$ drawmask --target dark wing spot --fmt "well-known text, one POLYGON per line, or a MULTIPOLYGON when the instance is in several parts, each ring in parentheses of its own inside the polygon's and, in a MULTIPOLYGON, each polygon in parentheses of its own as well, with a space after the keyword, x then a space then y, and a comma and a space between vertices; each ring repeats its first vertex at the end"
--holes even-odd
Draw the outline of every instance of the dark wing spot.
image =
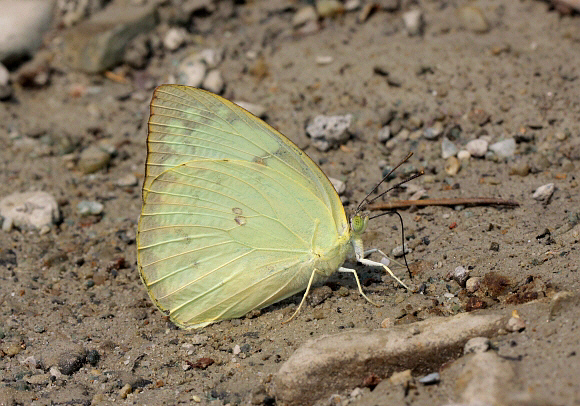
POLYGON ((238 225, 242 226, 246 224, 246 218, 242 216, 237 216, 235 217, 235 221, 238 225))
POLYGON ((264 165, 265 166, 266 164, 265 160, 263 158, 259 157, 254 157, 253 162, 254 162, 260 165, 264 165))
POLYGON ((237 215, 242 215, 243 213, 242 209, 237 207, 233 208, 232 207, 232 212, 237 215))

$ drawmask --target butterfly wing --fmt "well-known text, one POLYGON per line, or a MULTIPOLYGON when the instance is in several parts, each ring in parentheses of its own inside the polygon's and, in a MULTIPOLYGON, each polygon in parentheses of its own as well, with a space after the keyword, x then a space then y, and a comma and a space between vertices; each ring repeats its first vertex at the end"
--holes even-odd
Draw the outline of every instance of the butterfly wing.
MULTIPOLYGON (((331 184, 317 166, 300 150, 282 135, 257 118, 226 100, 205 91, 179 86, 161 86, 153 98, 148 145, 147 176, 143 190, 143 205, 138 234, 138 257, 141 276, 151 297, 162 310, 167 311, 174 322, 183 327, 200 327, 214 321, 239 317, 254 309, 263 307, 303 290, 318 258, 316 254, 330 251, 344 243, 343 235, 349 231, 342 205, 331 184)), ((324 265, 337 266, 344 260, 344 250, 339 250, 339 255, 324 265)))
POLYGON ((148 151, 143 197, 146 198, 146 188, 156 176, 167 169, 192 160, 221 158, 261 163, 265 163, 272 168, 284 172, 290 177, 304 184, 320 196, 335 215, 337 230, 342 233, 347 224, 343 207, 332 185, 317 165, 301 150, 287 138, 260 119, 233 103, 212 93, 196 88, 179 85, 163 85, 156 88, 151 104, 151 114, 149 122, 148 151))

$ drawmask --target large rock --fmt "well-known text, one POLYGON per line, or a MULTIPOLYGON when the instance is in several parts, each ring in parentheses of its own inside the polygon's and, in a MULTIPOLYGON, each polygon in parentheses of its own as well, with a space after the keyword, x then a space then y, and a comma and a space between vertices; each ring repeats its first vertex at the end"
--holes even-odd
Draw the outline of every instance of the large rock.
POLYGON ((499 329, 505 326, 508 317, 501 314, 481 314, 465 313, 449 318, 434 318, 408 325, 395 326, 389 329, 373 330, 357 330, 328 336, 324 336, 306 343, 287 360, 274 377, 273 391, 279 401, 290 405, 309 404, 343 390, 359 386, 366 376, 372 373, 382 378, 388 377, 395 372, 409 369, 418 374, 427 373, 438 370, 441 365, 462 355, 464 345, 470 338, 482 336, 490 337, 496 334, 499 329))
POLYGON ((116 1, 102 11, 92 16, 90 20, 85 21, 69 31, 65 37, 65 55, 67 63, 73 68, 89 73, 98 73, 109 69, 122 62, 125 49, 128 43, 139 34, 145 33, 153 29, 156 24, 156 4, 150 2, 142 6, 138 6, 126 0, 124 1, 116 1))
POLYGON ((25 230, 32 229, 36 229, 41 230, 49 228, 52 224, 60 221, 60 214, 58 204, 54 197, 46 192, 39 191, 37 192, 15 193, 0 200, 0 214, 3 218, 3 223, 2 227, 5 231, 9 231, 14 227, 25 230))
POLYGON ((0 2, 0 62, 6 64, 12 64, 17 62, 22 59, 31 57, 36 50, 42 45, 42 35, 50 28, 53 16, 54 0, 4 0, 0 2))

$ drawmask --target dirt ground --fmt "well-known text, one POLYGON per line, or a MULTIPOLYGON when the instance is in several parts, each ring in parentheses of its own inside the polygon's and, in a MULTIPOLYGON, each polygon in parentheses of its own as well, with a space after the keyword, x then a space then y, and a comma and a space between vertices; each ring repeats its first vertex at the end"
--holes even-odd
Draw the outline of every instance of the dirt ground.
MULTIPOLYGON (((475 2, 489 22, 488 32, 473 32, 457 12, 467 1, 408 1, 395 11, 377 10, 361 23, 358 10, 322 19, 316 31, 292 27, 293 16, 307 1, 252 1, 229 4, 230 12, 213 11, 197 17, 187 44, 174 52, 153 52, 144 68, 117 67, 114 75, 85 74, 59 64, 59 40, 67 29, 54 27, 49 48, 55 65, 48 84, 38 88, 15 85, 12 99, 0 103, 0 198, 16 192, 43 190, 56 197, 63 219, 46 234, 33 231, 0 232, 0 402, 19 404, 276 404, 267 383, 294 351, 308 340, 354 328, 379 329, 386 318, 400 325, 437 316, 449 316, 484 305, 482 312, 519 309, 527 329, 491 338, 495 352, 517 361, 522 387, 554 405, 580 404, 580 338, 576 316, 548 325, 542 307, 522 304, 533 299, 546 304, 557 291, 580 291, 579 244, 569 233, 580 221, 578 174, 580 166, 580 20, 577 15, 561 15, 539 0, 475 2), (414 277, 410 281, 405 268, 394 266, 394 272, 421 292, 406 292, 380 271, 357 266, 366 293, 383 307, 374 307, 361 298, 350 275, 334 275, 328 283, 333 293, 320 304, 306 306, 295 320, 282 326, 281 321, 293 312, 302 296, 298 295, 241 319, 218 323, 199 330, 178 330, 152 305, 138 275, 135 240, 146 154, 146 124, 153 87, 167 82, 184 56, 207 48, 223 50, 224 60, 218 65, 225 82, 224 97, 259 104, 267 110, 266 121, 299 144, 327 175, 346 182, 347 209, 353 209, 381 177, 384 164, 394 165, 410 151, 415 152, 398 179, 424 167, 426 175, 411 182, 431 198, 492 197, 516 200, 520 207, 429 207, 400 210, 411 251, 408 257, 414 277), (462 150, 469 140, 485 136, 491 144, 510 137, 516 138, 516 153, 504 159, 490 154, 482 158, 471 157, 454 176, 447 173, 440 145, 445 134, 462 150), (308 122, 318 114, 353 114, 352 137, 343 146, 323 153, 312 146, 304 130, 308 122), (502 278, 503 288, 469 293, 446 275, 461 265, 473 276, 502 278), (109 145, 112 158, 106 167, 88 175, 79 170, 83 149, 109 145), (416 7, 423 13, 423 34, 409 36, 401 15, 416 7), (86 200, 104 204, 101 214, 82 216, 76 205, 86 200), (536 188, 554 182, 556 192, 546 201, 532 198, 536 188), (387 123, 395 134, 386 145, 380 143, 376 133, 387 123), (426 139, 423 134, 440 125, 444 132, 435 139, 426 139), (118 186, 119 180, 133 174, 139 184, 118 186), (319 56, 332 56, 331 63, 316 63, 319 56)), ((366 389, 354 398, 350 390, 338 392, 344 404, 444 404, 456 400, 453 381, 443 379, 436 387, 417 384, 408 395, 395 386, 379 394, 366 389)), ((376 247, 388 253, 402 242, 398 218, 386 215, 371 222, 365 236, 366 248, 376 247)), ((411 191, 392 192, 385 200, 409 199, 411 191)), ((161 23, 148 36, 161 39, 168 28, 161 23)))

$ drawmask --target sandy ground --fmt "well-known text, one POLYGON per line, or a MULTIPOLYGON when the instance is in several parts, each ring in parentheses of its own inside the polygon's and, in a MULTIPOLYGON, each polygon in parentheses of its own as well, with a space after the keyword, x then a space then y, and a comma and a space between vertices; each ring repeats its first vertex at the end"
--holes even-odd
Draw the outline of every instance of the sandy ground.
MULTIPOLYGON (((89 75, 62 68, 52 73, 49 85, 39 88, 15 88, 13 100, 0 103, 0 197, 30 190, 44 190, 57 198, 63 220, 46 234, 30 231, 0 232, 0 400, 9 404, 186 404, 199 401, 203 404, 275 403, 273 393, 264 394, 273 375, 298 347, 313 338, 354 328, 379 329, 386 318, 399 324, 464 312, 476 301, 488 307, 481 312, 518 309, 526 323, 526 330, 492 337, 495 352, 515 360, 523 388, 555 405, 580 404, 578 306, 563 320, 547 324, 547 304, 556 292, 580 290, 578 242, 567 232, 579 222, 580 202, 577 172, 580 167, 580 21, 577 16, 561 16, 541 1, 526 0, 514 2, 476 2, 490 23, 488 33, 477 33, 463 27, 457 11, 465 2, 420 2, 424 20, 424 34, 408 36, 401 17, 411 6, 394 12, 378 11, 359 24, 356 11, 323 20, 320 29, 307 35, 292 27, 292 18, 301 3, 253 1, 232 6, 233 13, 224 18, 218 11, 198 18, 205 31, 192 34, 193 41, 174 52, 154 53, 143 71, 124 66, 115 73, 126 78, 126 83, 99 75, 89 75), (410 281, 404 268, 394 266, 395 272, 425 294, 406 292, 379 271, 358 267, 367 294, 382 305, 379 309, 362 300, 350 275, 333 276, 328 284, 334 292, 318 306, 306 306, 293 322, 281 325, 302 298, 300 294, 243 319, 218 323, 200 330, 178 330, 151 304, 137 272, 135 239, 146 153, 146 120, 153 85, 164 83, 184 55, 207 48, 224 50, 224 61, 218 66, 225 80, 224 97, 260 104, 267 110, 267 121, 305 149, 327 175, 345 181, 351 209, 381 177, 382 160, 392 166, 410 151, 415 152, 400 177, 424 167, 427 175, 412 182, 433 198, 486 196, 516 200, 520 207, 430 207, 400 211, 412 250, 408 257, 415 276, 410 281), (515 154, 507 159, 471 158, 455 176, 445 173, 440 137, 431 141, 422 134, 438 122, 461 150, 468 141, 484 136, 492 143, 514 136, 517 141, 515 154), (353 137, 342 147, 322 153, 311 146, 303 128, 316 114, 354 114, 353 137), (459 265, 470 270, 470 276, 501 275, 505 286, 470 293, 445 276, 459 265), (89 175, 78 170, 79 154, 88 147, 107 144, 115 151, 107 167, 89 175), (404 128, 386 146, 379 143, 377 133, 394 113, 390 126, 404 128), (82 217, 76 205, 83 200, 100 202, 105 206, 101 214, 82 217), (531 198, 537 187, 554 182, 555 193, 544 203, 531 198), (117 187, 116 183, 130 173, 138 177, 139 185, 117 187), (332 56, 331 64, 315 63, 318 56, 332 56), (526 163, 531 170, 524 176, 517 174, 526 163), (522 304, 532 299, 539 301, 537 306, 522 304), (205 368, 202 358, 215 361, 205 368)), ((451 377, 443 372, 444 380, 436 386, 415 385, 409 394, 396 386, 351 397, 352 388, 339 393, 343 402, 361 405, 388 404, 440 405, 457 399, 451 377)), ((389 252, 401 243, 400 225, 394 216, 371 221, 364 244, 389 252)), ((387 200, 410 198, 404 191, 388 195, 387 200)), ((161 25, 149 35, 162 37, 165 29, 161 25)), ((57 62, 60 48, 52 47, 57 62)), ((52 37, 64 35, 56 27, 52 37)))

